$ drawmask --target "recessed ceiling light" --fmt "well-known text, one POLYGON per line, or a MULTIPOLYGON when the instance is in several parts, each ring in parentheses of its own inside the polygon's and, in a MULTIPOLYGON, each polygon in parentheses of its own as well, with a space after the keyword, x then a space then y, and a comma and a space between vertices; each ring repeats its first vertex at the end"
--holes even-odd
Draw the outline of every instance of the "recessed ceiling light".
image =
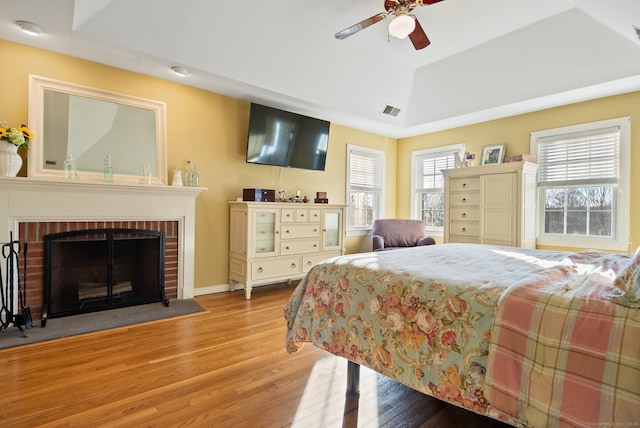
POLYGON ((182 77, 186 77, 189 73, 189 72, 186 68, 179 66, 172 66, 171 69, 175 74, 182 77))
POLYGON ((20 28, 22 31, 30 35, 37 36, 39 36, 42 32, 39 26, 30 22, 24 21, 17 21, 16 23, 20 28))

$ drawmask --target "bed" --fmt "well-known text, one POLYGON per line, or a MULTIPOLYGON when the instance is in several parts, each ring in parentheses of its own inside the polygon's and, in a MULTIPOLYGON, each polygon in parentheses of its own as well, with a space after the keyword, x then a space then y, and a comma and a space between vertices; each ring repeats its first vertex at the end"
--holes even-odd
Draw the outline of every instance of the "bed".
POLYGON ((591 426, 640 426, 640 254, 616 254, 590 250, 576 253, 469 244, 444 244, 383 252, 356 254, 333 258, 315 266, 297 286, 285 308, 287 352, 294 353, 306 342, 349 360, 350 365, 364 366, 426 394, 518 427, 591 426))

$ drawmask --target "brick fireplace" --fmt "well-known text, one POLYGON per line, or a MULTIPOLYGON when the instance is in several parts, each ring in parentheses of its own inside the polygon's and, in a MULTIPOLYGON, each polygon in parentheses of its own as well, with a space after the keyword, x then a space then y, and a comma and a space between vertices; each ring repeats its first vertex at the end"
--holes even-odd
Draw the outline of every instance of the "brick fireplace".
POLYGON ((114 228, 153 230, 165 232, 165 293, 168 300, 193 298, 195 222, 195 199, 203 189, 197 188, 119 183, 85 182, 78 180, 52 180, 18 177, 0 177, 0 243, 8 242, 12 233, 13 239, 28 243, 27 278, 27 305, 31 310, 34 322, 41 318, 44 288, 44 236, 48 234, 79 230, 114 228))
MULTIPOLYGON (((26 292, 26 304, 30 309, 34 320, 41 320, 44 298, 44 236, 50 234, 66 232, 99 229, 131 229, 165 232, 164 288, 165 296, 169 301, 178 298, 178 221, 155 220, 157 221, 113 221, 91 222, 20 222, 19 227, 20 240, 27 243, 27 279, 25 284, 26 292)), ((22 272, 23 257, 19 257, 20 271, 22 272)))

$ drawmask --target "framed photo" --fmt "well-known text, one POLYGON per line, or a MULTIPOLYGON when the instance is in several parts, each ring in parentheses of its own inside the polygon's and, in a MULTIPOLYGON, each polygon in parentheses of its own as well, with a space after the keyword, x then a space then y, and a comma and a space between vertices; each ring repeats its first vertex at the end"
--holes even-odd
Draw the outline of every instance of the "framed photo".
POLYGON ((485 165, 498 164, 502 163, 504 158, 506 144, 500 144, 496 145, 486 146, 483 148, 481 165, 485 165))

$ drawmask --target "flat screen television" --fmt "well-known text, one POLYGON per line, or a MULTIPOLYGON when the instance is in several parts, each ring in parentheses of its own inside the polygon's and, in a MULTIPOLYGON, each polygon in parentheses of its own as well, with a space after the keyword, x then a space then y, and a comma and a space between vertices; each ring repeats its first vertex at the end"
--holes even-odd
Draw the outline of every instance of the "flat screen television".
POLYGON ((270 107, 252 103, 250 111, 249 129, 247 141, 246 160, 249 163, 314 170, 324 171, 326 160, 330 122, 270 107))

